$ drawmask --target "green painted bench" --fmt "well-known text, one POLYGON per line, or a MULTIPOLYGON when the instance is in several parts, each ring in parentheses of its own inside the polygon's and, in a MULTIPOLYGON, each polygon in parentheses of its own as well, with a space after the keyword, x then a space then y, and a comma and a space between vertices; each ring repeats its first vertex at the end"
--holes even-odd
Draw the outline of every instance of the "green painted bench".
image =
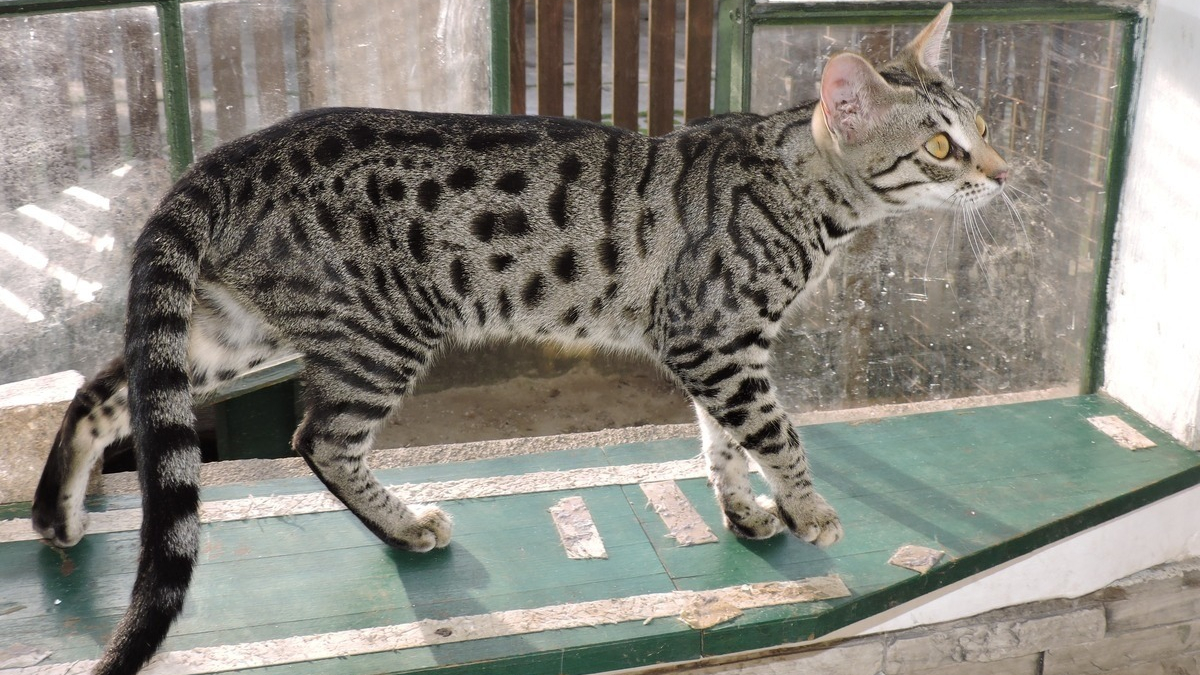
MULTIPOLYGON (((184 616, 169 636, 155 671, 163 673, 473 673, 592 673, 768 647, 816 638, 1194 485, 1200 480, 1200 458, 1109 398, 1092 396, 803 427, 821 489, 842 514, 848 537, 825 551, 788 537, 742 543, 723 530, 693 440, 663 441, 379 472, 383 480, 416 501, 437 501, 456 518, 455 540, 446 550, 421 555, 396 552, 382 545, 311 478, 206 488, 201 561, 184 616), (906 544, 942 551, 945 555, 924 574, 888 562, 906 544), (1113 416, 1134 428, 1111 436, 1088 420, 1113 416), (1133 451, 1121 444, 1140 434, 1155 446, 1133 451), (551 511, 565 510, 562 538, 551 511), (650 495, 667 495, 667 501, 652 508, 650 495), (674 485, 685 499, 669 502, 674 485)), ((0 661, 28 668, 0 670, 0 675, 77 672, 58 665, 96 658, 125 605, 137 556, 138 499, 129 496, 91 499, 92 531, 76 548, 61 552, 34 539, 25 503, 0 506, 0 661)))

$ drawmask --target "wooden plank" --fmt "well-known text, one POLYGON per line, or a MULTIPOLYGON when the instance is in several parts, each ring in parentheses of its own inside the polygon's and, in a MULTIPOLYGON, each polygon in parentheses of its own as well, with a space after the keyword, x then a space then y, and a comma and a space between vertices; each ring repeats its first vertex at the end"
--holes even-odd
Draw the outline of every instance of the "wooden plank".
POLYGON ((201 32, 200 24, 207 21, 206 17, 208 6, 197 4, 183 4, 180 8, 184 25, 183 35, 184 45, 184 65, 186 74, 192 145, 198 153, 209 147, 204 142, 204 121, 202 113, 202 94, 200 84, 200 76, 197 35, 201 32))
POLYGON ((81 64, 88 135, 89 154, 93 176, 112 171, 120 158, 119 138, 114 87, 114 67, 109 54, 114 33, 113 18, 110 12, 86 12, 77 17, 82 60, 81 64))
POLYGON ((599 122, 601 117, 602 12, 601 0, 575 0, 575 70, 576 118, 599 122))
MULTIPOLYGON (((252 669, 259 675, 307 673, 440 672, 558 672, 597 672, 779 645, 826 633, 1200 482, 1200 458, 1110 399, 1087 397, 802 428, 817 474, 817 486, 841 512, 849 537, 824 551, 790 537, 743 543, 719 527, 722 516, 703 477, 679 480, 676 485, 719 540, 705 546, 679 547, 639 485, 556 484, 570 489, 511 495, 466 493, 441 505, 457 519, 452 546, 430 554, 401 553, 384 547, 346 510, 204 524, 202 552, 187 610, 164 646, 168 650, 275 640, 315 640, 309 636, 408 624, 429 629, 423 641, 399 651, 252 669), (519 619, 538 612, 572 621, 598 602, 682 591, 712 591, 830 576, 838 576, 854 595, 817 602, 742 609, 737 618, 698 630, 661 613, 583 629, 537 630, 461 642, 454 616, 487 625, 497 611, 519 619), (583 497, 608 553, 607 560, 568 560, 547 510, 573 494, 583 497), (1091 417, 1114 415, 1157 444, 1133 454, 1087 422, 1091 417), (906 543, 946 550, 947 556, 924 575, 887 564, 895 550, 906 543)), ((0 643, 20 643, 47 653, 46 665, 93 658, 125 606, 137 555, 137 533, 91 534, 76 548, 59 552, 33 540, 0 543, 0 584, 8 610, 0 614, 0 643)), ((638 462, 677 462, 696 455, 697 441, 677 440, 379 472, 385 481, 482 479, 516 471, 606 471, 638 462)), ((206 489, 204 500, 313 490, 314 478, 206 489)), ((92 501, 99 508, 128 508, 135 496, 92 501)))
POLYGON ((255 67, 259 115, 258 126, 265 126, 281 119, 289 113, 288 107, 282 27, 284 22, 283 6, 275 4, 254 5, 250 10, 255 58, 255 67))
POLYGON ((213 94, 216 116, 216 135, 219 142, 229 141, 244 135, 246 131, 245 98, 241 36, 241 28, 244 14, 242 5, 235 3, 214 3, 208 9, 209 42, 212 65, 213 94))
POLYGON ((159 107, 155 75, 156 45, 155 36, 157 22, 153 13, 146 11, 133 11, 123 15, 120 26, 122 51, 124 63, 126 95, 128 106, 131 145, 134 157, 143 160, 156 158, 161 155, 163 142, 159 127, 159 107))
POLYGON ((650 0, 649 25, 649 86, 648 119, 649 135, 656 136, 668 133, 674 128, 675 32, 675 0, 650 0))
POLYGON ((306 110, 328 104, 329 99, 325 33, 327 29, 326 0, 300 0, 297 4, 295 35, 299 105, 300 110, 306 110))
POLYGON ((613 125, 633 130, 638 130, 638 70, 640 58, 640 29, 639 0, 613 0, 612 15, 613 106, 613 125))
POLYGON ((714 29, 714 0, 688 0, 686 4, 684 114, 685 122, 709 116, 711 112, 712 86, 712 60, 714 29))
POLYGON ((526 0, 510 0, 510 12, 509 16, 510 38, 509 72, 510 76, 510 109, 512 114, 522 115, 527 113, 526 92, 527 83, 526 76, 526 0))
MULTIPOLYGON (((45 149, 32 159, 44 164, 46 187, 54 192, 79 181, 76 152, 77 141, 72 117, 70 60, 75 49, 69 33, 70 17, 59 14, 28 16, 28 34, 36 36, 33 46, 37 52, 29 54, 27 63, 32 69, 32 78, 40 84, 35 87, 23 87, 22 93, 33 96, 30 109, 38 111, 37 120, 31 120, 45 149)), ((6 163, 16 163, 24 153, 4 153, 0 150, 0 156, 6 157, 6 163)), ((30 173, 12 166, 27 181, 30 173)), ((151 83, 153 76, 153 61, 151 60, 151 83)))
POLYGON ((538 109, 538 115, 561 116, 563 112, 564 78, 563 71, 564 26, 563 5, 564 0, 536 0, 536 58, 538 109))

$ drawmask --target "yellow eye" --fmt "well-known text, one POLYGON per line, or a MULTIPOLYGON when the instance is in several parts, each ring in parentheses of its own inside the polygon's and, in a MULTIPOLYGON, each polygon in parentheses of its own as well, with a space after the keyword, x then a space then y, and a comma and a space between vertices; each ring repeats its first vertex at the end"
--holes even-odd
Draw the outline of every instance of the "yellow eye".
POLYGON ((981 115, 977 115, 975 121, 976 126, 980 136, 986 138, 988 129, 986 122, 981 115))
POLYGON ((938 159, 944 159, 950 154, 951 144, 949 138, 945 133, 939 133, 927 141, 924 147, 932 156, 938 159))

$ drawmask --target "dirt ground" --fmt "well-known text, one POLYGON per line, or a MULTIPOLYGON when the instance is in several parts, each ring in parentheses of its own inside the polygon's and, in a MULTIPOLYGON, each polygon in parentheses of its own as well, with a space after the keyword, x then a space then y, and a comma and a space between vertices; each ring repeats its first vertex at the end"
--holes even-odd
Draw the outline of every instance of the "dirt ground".
POLYGON ((695 421, 688 398, 670 382, 648 366, 644 371, 626 368, 609 369, 584 361, 559 374, 549 377, 516 376, 501 382, 474 386, 459 386, 422 394, 420 388, 376 440, 378 448, 394 448, 573 433, 648 425, 684 423, 695 421))

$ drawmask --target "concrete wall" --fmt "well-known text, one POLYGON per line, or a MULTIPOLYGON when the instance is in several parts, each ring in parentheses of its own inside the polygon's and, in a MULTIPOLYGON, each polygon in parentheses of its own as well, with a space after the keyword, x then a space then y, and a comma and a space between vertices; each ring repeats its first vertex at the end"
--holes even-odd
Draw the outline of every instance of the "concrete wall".
POLYGON ((1200 4, 1193 0, 1157 0, 1152 12, 1129 161, 1115 243, 1105 367, 1104 389, 1192 448, 1200 450, 1200 305, 1195 294, 1200 285, 1200 78, 1196 73, 1200 58, 1200 4))

